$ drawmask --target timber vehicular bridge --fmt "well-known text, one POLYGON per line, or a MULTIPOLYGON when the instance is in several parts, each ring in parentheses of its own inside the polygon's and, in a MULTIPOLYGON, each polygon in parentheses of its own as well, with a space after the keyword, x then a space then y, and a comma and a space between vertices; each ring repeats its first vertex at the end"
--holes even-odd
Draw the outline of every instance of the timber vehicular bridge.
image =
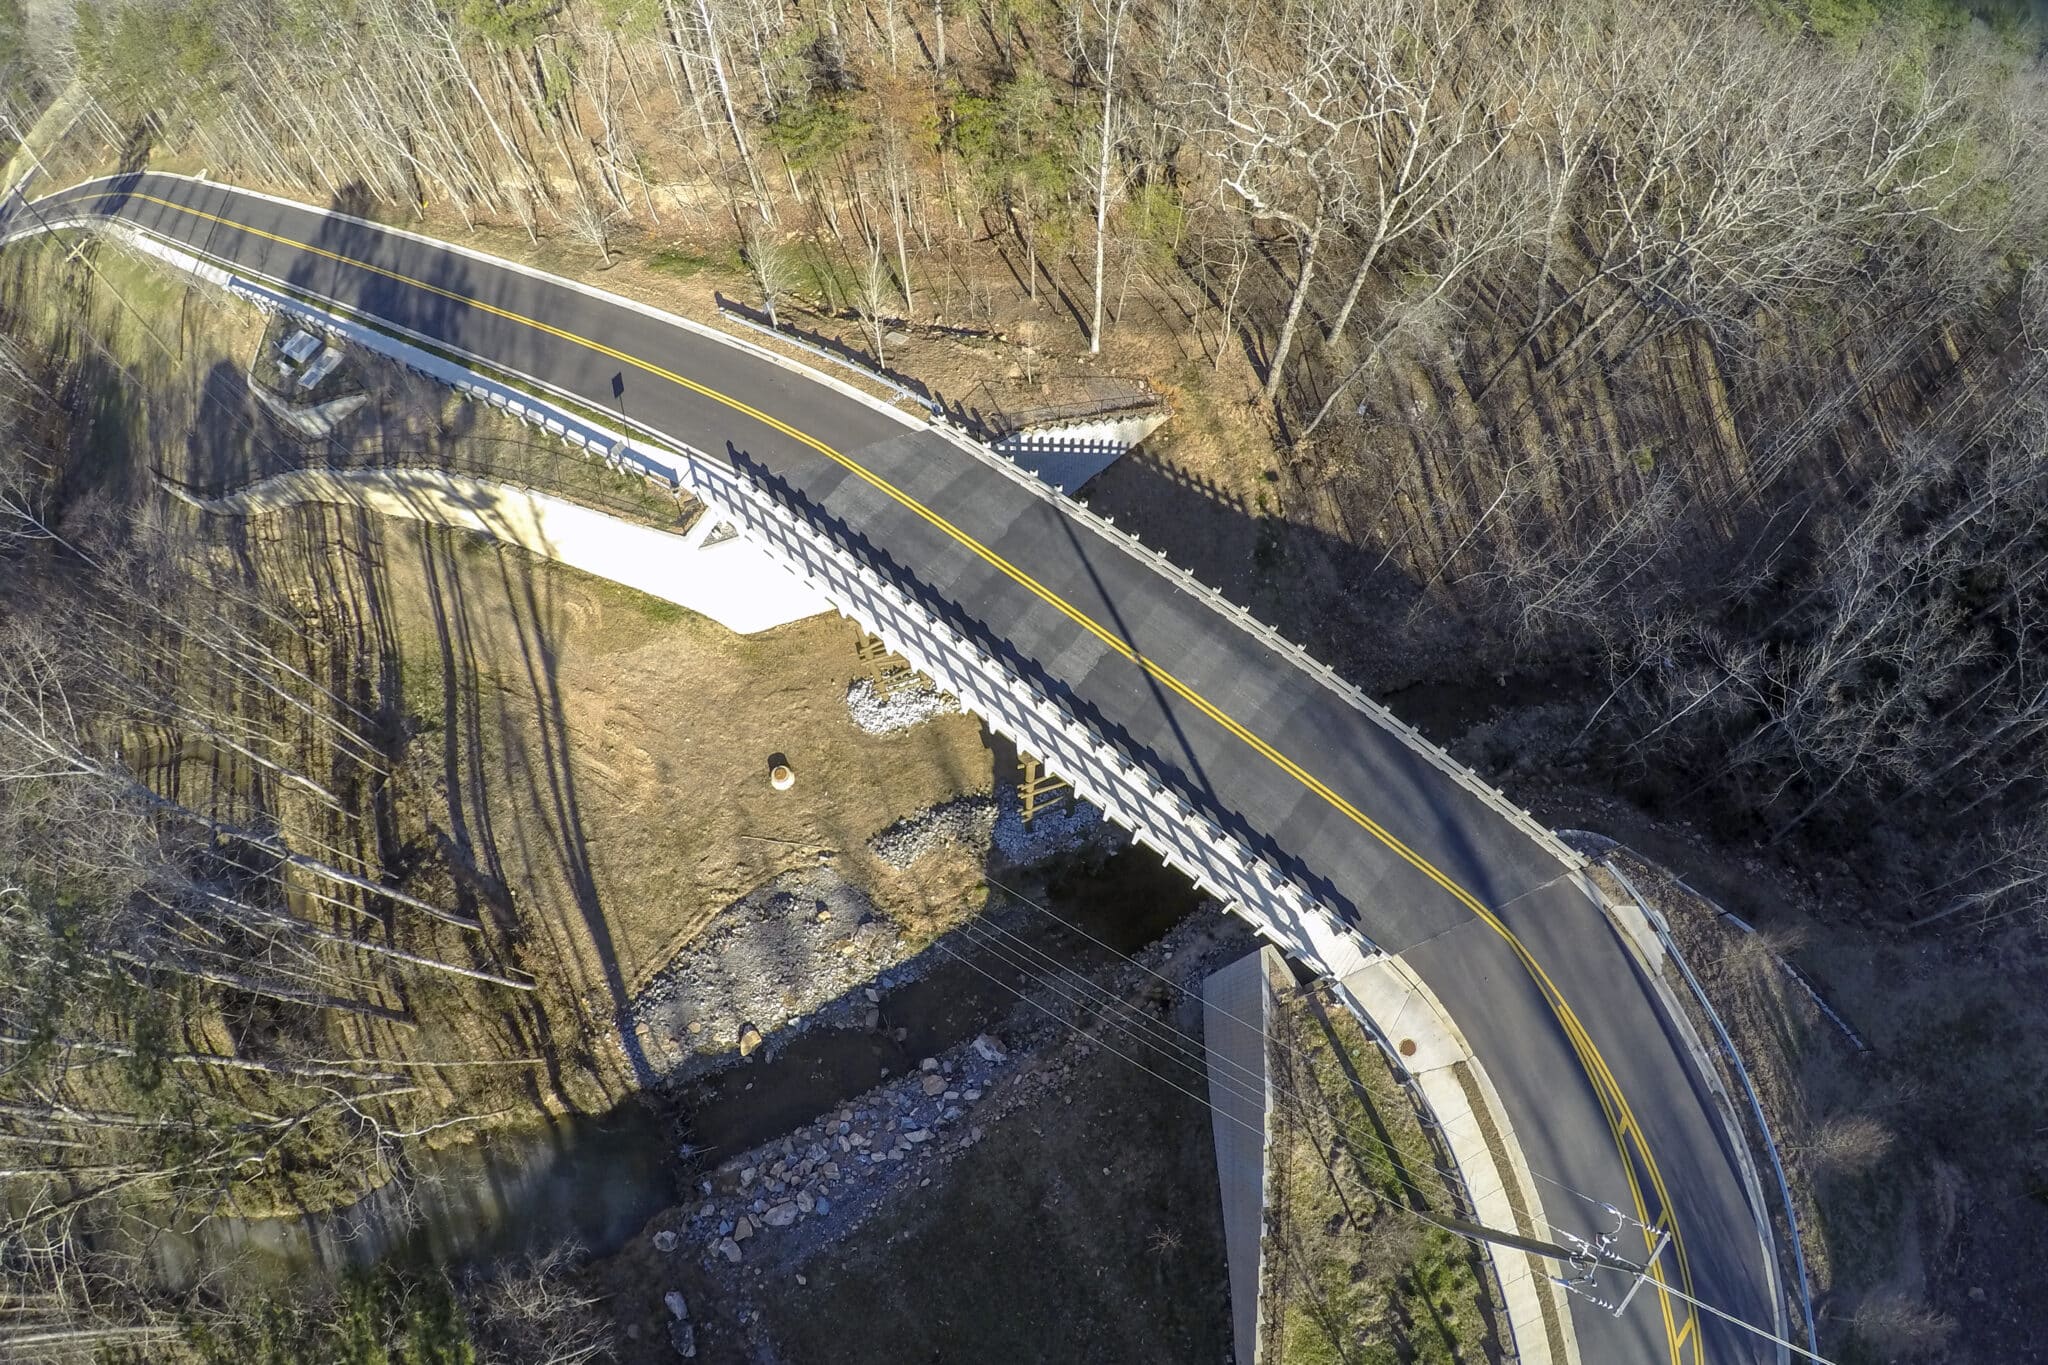
POLYGON ((1625 1313, 1607 1311, 1631 1285, 1561 1295, 1529 1252, 1494 1247, 1494 1266, 1531 1296, 1507 1315, 1522 1359, 1688 1363, 1778 1360, 1781 1349, 1687 1300, 1783 1333, 1784 1299, 1741 1142, 1652 973, 1608 917, 1582 858, 1510 802, 1314 660, 1100 519, 951 429, 709 328, 544 273, 356 218, 192 178, 135 172, 0 206, 0 237, 73 226, 108 229, 269 307, 290 308, 697 496, 744 535, 1295 956, 1340 981, 1390 956, 1428 990, 1484 1072, 1491 1145, 1511 1144, 1534 1181, 1511 1200, 1527 1233, 1597 1239, 1624 1218, 1620 1254, 1655 1260, 1625 1313))

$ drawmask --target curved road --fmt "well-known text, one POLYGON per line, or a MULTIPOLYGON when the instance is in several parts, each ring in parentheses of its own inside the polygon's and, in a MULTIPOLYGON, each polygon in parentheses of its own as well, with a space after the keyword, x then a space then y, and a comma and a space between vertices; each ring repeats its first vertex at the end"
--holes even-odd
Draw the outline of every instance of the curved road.
MULTIPOLYGON (((1124 752, 1295 875, 1384 950, 1401 955, 1443 1000, 1486 1067, 1508 1112, 1555 1227, 1596 1236, 1612 1223, 1572 1191, 1612 1204, 1675 1234, 1659 1268, 1669 1282, 1740 1318, 1769 1327, 1775 1318, 1757 1225, 1707 1091, 1634 961, 1597 907, 1538 842, 1340 696, 1122 547, 947 440, 757 356, 606 297, 329 213, 177 177, 139 173, 0 208, 0 234, 26 214, 115 216, 253 277, 278 282, 548 382, 590 405, 735 461, 818 511, 843 541, 1072 706, 1124 752)), ((1587 1365, 1775 1361, 1778 1351, 1651 1286, 1618 1319, 1575 1297, 1572 1321, 1587 1365)), ((1640 1256, 1640 1238, 1617 1249, 1640 1256)))

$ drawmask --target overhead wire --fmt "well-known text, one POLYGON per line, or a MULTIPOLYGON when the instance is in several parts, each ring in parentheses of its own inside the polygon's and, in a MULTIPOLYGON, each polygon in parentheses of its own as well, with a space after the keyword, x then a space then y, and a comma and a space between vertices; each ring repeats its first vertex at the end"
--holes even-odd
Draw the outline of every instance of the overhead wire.
MULTIPOLYGON (((989 977, 990 980, 995 981, 1005 989, 1010 991, 1040 1009, 1050 1014, 1053 1012, 1045 1010, 1045 1006, 1027 996, 1022 992, 1007 983, 1000 980, 984 970, 977 964, 970 962, 965 958, 954 952, 941 941, 940 945, 943 951, 947 952, 949 956, 955 957, 971 966, 975 970, 979 972, 983 975, 989 977)), ((1098 1038, 1097 1042, 1116 1055, 1147 1071, 1157 1077, 1163 1082, 1182 1092, 1189 1095, 1213 1110, 1215 1109, 1215 1106, 1205 1099, 1199 1096, 1195 1096, 1192 1092, 1189 1092, 1180 1086, 1174 1085, 1163 1076, 1149 1067, 1144 1066, 1144 1064, 1131 1057, 1117 1049, 1109 1047, 1107 1044, 1102 1044, 1098 1038)), ((1115 1016, 1118 1021, 1117 1025, 1121 1031, 1134 1039, 1144 1039, 1148 1037, 1156 1038, 1157 1034, 1148 1034, 1137 1029, 1132 1028, 1128 1023, 1120 1022, 1127 1017, 1131 1017, 1124 1011, 1119 1010, 1115 1016)), ((1573 1190, 1559 1182, 1549 1177, 1538 1177, 1545 1180, 1549 1183, 1556 1186, 1561 1189, 1564 1189, 1589 1202, 1597 1204, 1604 1208, 1612 1206, 1607 1204, 1603 1201, 1593 1200, 1590 1196, 1586 1196, 1581 1192, 1573 1190)), ((1732 1322, 1736 1322, 1747 1327, 1749 1324, 1741 1324, 1741 1320, 1733 1317, 1716 1309, 1707 1310, 1713 1312, 1718 1316, 1725 1318, 1732 1322)), ((1274 1040, 1262 1029, 1256 1030, 1262 1038, 1266 1038, 1269 1044, 1272 1044, 1274 1040)), ((1193 1063, 1188 1060, 1183 1056, 1178 1058, 1182 1064, 1192 1067, 1193 1063)), ((1147 1018, 1142 1011, 1136 1011, 1134 1017, 1141 1019, 1147 1018)), ((1069 925, 1070 928, 1074 928, 1077 932, 1081 932, 1083 935, 1092 939, 1093 935, 1086 935, 1085 931, 1078 930, 1078 927, 1069 925)), ((1178 985, 1178 983, 1167 983, 1185 992, 1186 988, 1178 985)), ((1035 904, 1034 902, 1030 902, 1028 898, 1021 898, 1025 899, 1027 904, 1035 904)), ((1069 1025, 1075 1027, 1077 1032, 1080 1032, 1078 1025, 1069 1025)), ((1179 1037, 1186 1038, 1186 1036, 1183 1032, 1179 1037)), ((1761 1331, 1752 1327, 1752 1328, 1749 1329, 1755 1331, 1761 1331)), ((1159 974, 1154 971, 1153 975, 1158 976, 1159 974)), ((1680 1295, 1689 1299, 1690 1296, 1680 1295)), ((1058 1018, 1057 1014, 1051 1017, 1058 1018)), ((1162 980, 1167 979, 1162 976, 1162 980)), ((1126 1004, 1129 1002, 1122 1002, 1121 1003, 1126 1004)), ((1152 1045, 1157 1046, 1156 1042, 1152 1045)), ((1067 997, 1071 1000, 1073 997, 1067 997)), ((1100 942, 1098 939, 1094 941, 1100 942)), ((1697 1302, 1695 1299, 1691 1301, 1697 1302)), ((1030 969, 1026 968, 1027 972, 1030 969)), ((1177 1048, 1180 1045, 1176 1044, 1177 1048)), ((1666 1286, 1667 1290, 1670 1287, 1666 1286)), ((1113 948, 1111 951, 1115 951, 1113 948)), ((1128 957, 1127 953, 1125 956, 1128 957)), ((1109 998, 1114 999, 1114 997, 1109 998)))
MULTIPOLYGON (((1196 994, 1187 985, 1164 974, 1110 944, 1018 889, 984 873, 984 880, 1011 898, 1038 912, 1070 932, 1119 957, 1176 992, 1192 998, 1196 994)), ((1306 1061, 1308 1054, 1288 1040, 1277 1038, 1256 1021, 1241 1017, 1220 1006, 1209 1006, 1205 999, 1204 1008, 1214 1008, 1220 1016, 1257 1034, 1267 1046, 1281 1048, 1306 1061)), ((1549 1182, 1598 1207, 1608 1207, 1607 1203, 1554 1180, 1549 1182)), ((1397 1058, 1374 1036, 1374 1044, 1392 1065, 1400 1066, 1397 1058)), ((1458 1177, 1433 1160, 1433 1167, 1438 1175, 1447 1180, 1457 1181, 1458 1177)))
MULTIPOLYGON (((1173 1061, 1200 1075, 1208 1085, 1221 1085, 1233 1098, 1265 1104, 1265 1074, 1218 1053, 1213 1059, 1223 1067, 1220 1076, 1206 1047, 1185 1031, 1153 1015, 1053 957, 1048 951, 984 916, 965 925, 966 937, 1007 965, 1039 976, 1042 985, 1077 1008, 1094 1011, 1127 1037, 1168 1051, 1173 1061), (991 929, 1016 943, 1014 948, 987 935, 991 929), (1079 994, 1069 990, 1062 983, 1071 984, 1079 994)), ((1374 1135, 1365 1138, 1390 1158, 1411 1193, 1426 1203, 1431 1196, 1405 1175, 1407 1156, 1374 1135)), ((1432 1158, 1432 1168, 1439 1177, 1455 1183, 1455 1178, 1432 1158)), ((1269 1046, 1279 1041, 1255 1025, 1248 1025, 1269 1046)), ((1129 962, 1137 961, 1126 954, 1117 954, 1129 962)))
MULTIPOLYGON (((1189 1056, 1196 1047, 1202 1051, 1204 1076, 1213 1086, 1217 1074, 1208 1070, 1208 1049, 1182 1030, 1160 1020, 1053 957, 986 915, 968 922, 969 926, 985 927, 1018 942, 1053 965, 1063 977, 1089 989, 1078 996, 1063 990, 1038 968, 1039 981, 1068 1002, 1098 1010, 1105 1003, 1153 1030, 1146 1034, 1124 1024, 1119 1027, 1131 1038, 1153 1042, 1162 1032, 1172 1035, 1168 1044, 1182 1065, 1195 1069, 1189 1056)), ((1252 1131, 1252 1126, 1236 1115, 1223 1110, 1205 1096, 1198 1095, 1087 1031, 949 948, 943 938, 934 944, 1051 1018, 1222 1117, 1252 1131)), ((1112 945, 1024 893, 991 876, 984 878, 1008 897, 1038 911, 1064 929, 1084 939, 1187 997, 1195 993, 1187 986, 1112 945)), ((1822 1365, 1832 1365, 1827 1359, 1740 1317, 1713 1306, 1660 1280, 1660 1288, 1720 1319, 1822 1365)), ((1428 1197, 1405 1172, 1406 1155, 1375 1134, 1358 1132, 1356 1125, 1324 1111, 1348 1144, 1363 1140, 1390 1159, 1398 1183, 1426 1202, 1428 1197)), ((1491 1245, 1461 1229, 1450 1227, 1368 1185, 1369 1192, 1381 1203, 1407 1213, 1434 1228, 1449 1233, 1491 1254, 1491 1245)), ((1307 1054, 1288 1040, 1277 1038, 1260 1025, 1205 1001, 1203 1006, 1253 1032, 1265 1044, 1307 1061, 1307 1054)), ((1584 1203, 1628 1220, 1615 1206, 1532 1169, 1534 1177, 1584 1203)), ((1233 1082, 1225 1071, 1224 1090, 1238 1099, 1248 1098, 1248 1091, 1240 1087, 1245 1075, 1233 1082)), ((1464 1189, 1464 1182, 1449 1174, 1434 1156, 1430 1166, 1455 1189, 1464 1189)), ((1031 975, 1034 971, 1027 957, 1023 963, 998 952, 999 959, 1031 975)), ((968 938, 993 951, 995 940, 985 934, 968 938)), ((1544 1217, 1539 1220, 1551 1235, 1570 1237, 1544 1217)), ((1301 1096, 1289 1087, 1289 1099, 1299 1105, 1301 1096)), ((1219 1058, 1244 1074, 1249 1069, 1219 1058)), ((1262 1077, 1258 1100, 1264 1104, 1262 1077)))

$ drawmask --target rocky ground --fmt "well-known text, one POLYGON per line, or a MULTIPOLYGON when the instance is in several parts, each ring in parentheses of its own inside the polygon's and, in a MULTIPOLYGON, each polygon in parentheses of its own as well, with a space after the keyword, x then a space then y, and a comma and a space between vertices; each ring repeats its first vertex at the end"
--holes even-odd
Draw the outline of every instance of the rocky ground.
POLYGON ((777 875, 718 914, 705 934, 652 979, 634 999, 634 1017, 649 1061, 665 1079, 678 1080, 753 1053, 766 1042, 817 1023, 858 1024, 857 987, 887 972, 908 955, 900 927, 877 912, 866 894, 823 861, 817 867, 777 875))
POLYGON ((846 696, 848 711, 857 726, 867 733, 878 735, 904 730, 939 715, 956 713, 961 709, 957 700, 920 675, 896 673, 880 679, 860 678, 850 684, 846 696))
MULTIPOLYGON (((876 993, 918 978, 948 953, 918 948, 863 890, 840 874, 831 855, 820 855, 816 865, 779 874, 730 904, 635 995, 631 1011, 643 1051, 658 1076, 673 1084, 745 1059, 764 1047, 771 1058, 792 1038, 814 1026, 872 1030, 876 1025, 876 993)), ((1084 802, 1042 811, 1026 825, 1014 787, 1002 785, 993 797, 973 793, 941 802, 892 824, 871 838, 867 846, 887 867, 904 871, 940 849, 963 849, 1007 874, 1062 858, 1114 852, 1127 838, 1084 802)), ((910 696, 921 713, 932 697, 951 702, 927 684, 896 686, 880 706, 910 696)), ((848 692, 851 709, 862 682, 848 692)))
MULTIPOLYGON (((902 1241, 977 1233, 942 1227, 950 1202, 969 1196, 977 1162, 1015 1160, 1017 1145, 1044 1147, 1044 1160, 1101 1164, 1103 1177, 1121 1176, 1125 1156, 1100 1147, 1079 1158, 1044 1140, 1049 1125, 1064 1130, 1097 1107, 1152 1093, 1188 1110, 1171 1123, 1176 1139, 1209 1149, 1199 1044, 1198 985, 1205 973, 1249 948, 1243 927, 1213 907, 1188 918, 1152 946, 1095 974, 1093 986, 1050 971, 1018 996, 1001 1025, 945 1050, 786 1134, 722 1160, 696 1177, 693 1200, 658 1217, 610 1266, 604 1281, 633 1286, 618 1302, 625 1360, 663 1360, 685 1345, 716 1360, 795 1361, 828 1358, 791 1344, 801 1337, 789 1314, 813 1279, 885 1255, 902 1241), (983 1143, 1008 1140, 1011 1156, 981 1157, 983 1143), (1182 1039, 1161 1058, 1155 1047, 1161 1037, 1182 1039), (674 1301, 698 1316, 678 1318, 674 1301)), ((1162 1202, 1150 1174, 1133 1195, 1202 1223, 1216 1221, 1213 1167, 1194 1166, 1177 1177, 1186 1187, 1162 1202)), ((1120 1216, 1111 1198, 1073 1213, 1091 1227, 1120 1216)), ((1178 1248, 1186 1234, 1167 1228, 1161 1242, 1178 1248)), ((1062 1181, 1077 1171, 1055 1169, 1045 1178, 1062 1181)))

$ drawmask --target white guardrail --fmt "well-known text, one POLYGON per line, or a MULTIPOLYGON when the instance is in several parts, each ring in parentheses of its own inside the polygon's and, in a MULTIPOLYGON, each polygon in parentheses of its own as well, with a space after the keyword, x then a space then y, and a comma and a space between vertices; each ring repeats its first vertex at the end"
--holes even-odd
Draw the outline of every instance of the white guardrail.
MULTIPOLYGON (((1265 646, 1318 680, 1522 832, 1572 872, 1583 873, 1589 861, 1535 817, 1306 649, 1135 537, 1083 502, 1048 484, 944 420, 917 394, 855 365, 867 377, 899 391, 903 399, 926 411, 922 426, 1036 495, 1058 504, 1063 512, 1138 557, 1148 559, 1179 587, 1235 623, 1265 646)), ((810 377, 912 426, 921 424, 893 404, 845 382, 802 367, 768 349, 682 319, 670 320, 810 377)), ((232 280, 253 285, 245 277, 126 223, 111 227, 127 242, 175 265, 226 286, 232 280)), ((83 215, 13 230, 1 242, 27 233, 78 226, 107 228, 105 220, 83 215)), ((334 307, 309 309, 297 299, 286 300, 316 320, 348 312, 337 300, 321 300, 334 307)), ((675 445, 669 436, 645 432, 659 449, 675 445)), ((666 316, 642 304, 619 298, 620 304, 657 316, 666 316)), ((559 393, 534 376, 519 375, 522 382, 559 393)), ((379 337, 390 337, 386 324, 364 330, 379 337)), ((822 350, 818 353, 845 365, 852 363, 822 350)), ((797 345, 796 340, 776 330, 774 337, 797 345)), ((440 349, 450 349, 428 338, 419 339, 440 349)), ((490 365, 488 358, 475 357, 479 364, 490 365)), ((753 331, 771 331, 754 323, 753 331)))
MULTIPOLYGON (((1786 1244, 1790 1250, 1808 1352, 1818 1352, 1817 1319, 1809 1270, 1806 1262, 1796 1200, 1756 1086, 1723 1019, 1671 933, 1668 920, 1610 857, 1601 863, 1634 901, 1669 960, 1676 966, 1715 1035, 1722 1054, 1740 1084, 1763 1149, 1769 1158, 1787 1227, 1786 1244)), ((1766 1248, 1774 1248, 1779 1240, 1768 1224, 1769 1214, 1759 1203, 1755 1211, 1765 1225, 1761 1230, 1766 1248)), ((1674 876, 1674 882, 1729 918, 1733 916, 1674 876)), ((1595 835, 1619 851, 1642 857, 1624 844, 1595 835)))
POLYGON ((1065 494, 949 424, 933 420, 929 428, 1008 477, 1061 506, 1064 512, 1136 556, 1147 560, 1182 589, 1232 621, 1267 647, 1321 682, 1433 766, 1479 798, 1573 872, 1583 872, 1589 861, 1523 808, 1330 667, 1299 644, 1166 557, 1078 499, 1065 494))

